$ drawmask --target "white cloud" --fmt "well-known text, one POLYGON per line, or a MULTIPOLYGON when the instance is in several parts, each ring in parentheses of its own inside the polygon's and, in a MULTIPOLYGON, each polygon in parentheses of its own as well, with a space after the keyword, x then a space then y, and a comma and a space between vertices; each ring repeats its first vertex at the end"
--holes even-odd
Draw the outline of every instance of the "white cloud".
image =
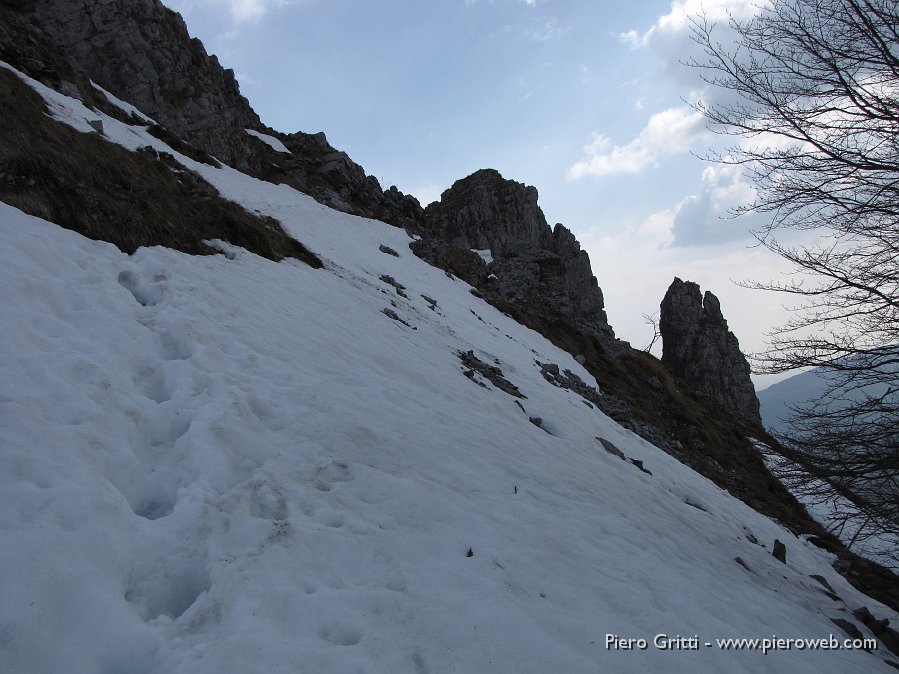
POLYGON ((761 224, 760 216, 749 214, 733 217, 733 208, 749 204, 755 199, 755 191, 751 183, 747 181, 740 166, 717 164, 706 168, 702 175, 702 190, 699 195, 690 196, 681 201, 675 209, 671 224, 672 246, 708 246, 750 238, 750 229, 761 224))
POLYGON ((637 232, 644 240, 653 242, 655 248, 663 248, 667 247, 671 244, 673 237, 672 233, 674 218, 676 214, 676 208, 652 213, 643 220, 637 228, 637 232))
POLYGON ((728 24, 729 17, 742 21, 749 19, 759 13, 768 0, 674 0, 668 13, 661 16, 647 29, 632 29, 618 35, 619 40, 630 46, 633 50, 648 48, 661 59, 663 76, 668 84, 674 83, 686 90, 693 90, 702 96, 703 102, 718 102, 733 95, 722 89, 709 89, 697 70, 681 65, 694 59, 700 62, 705 61, 706 56, 701 46, 692 39, 692 20, 704 15, 710 21, 716 24, 715 40, 726 45, 737 37, 728 24))
POLYGON ((257 21, 269 11, 292 3, 299 0, 165 0, 164 4, 174 10, 182 14, 186 14, 200 6, 219 8, 226 10, 235 24, 257 21))
MULTIPOLYGON (((691 19, 703 15, 720 26, 720 39, 726 43, 732 33, 726 25, 729 17, 744 21, 758 13, 765 0, 673 0, 668 13, 661 16, 647 30, 632 29, 617 36, 633 49, 651 48, 662 59, 664 79, 668 85, 675 84, 693 101, 702 100, 704 104, 720 103, 735 94, 721 89, 709 89, 696 70, 681 65, 694 57, 702 61, 702 49, 691 38, 691 19)), ((623 145, 616 145, 605 135, 595 134, 590 144, 584 148, 586 156, 570 168, 568 174, 569 180, 589 175, 599 176, 623 173, 634 173, 659 165, 661 159, 686 152, 699 140, 711 138, 702 116, 688 105, 665 109, 650 116, 644 128, 636 138, 623 145)), ((633 108, 640 111, 644 102, 639 99, 633 108)))
POLYGON ((690 31, 691 19, 703 15, 713 22, 726 22, 730 16, 739 20, 750 18, 758 13, 761 3, 756 0, 674 0, 668 14, 663 15, 648 29, 642 32, 633 29, 619 35, 618 37, 635 49, 644 47, 655 41, 686 37, 690 31))
POLYGON ((629 45, 633 49, 639 49, 647 45, 646 38, 649 33, 639 34, 636 30, 632 29, 618 35, 619 40, 629 45))
POLYGON ((680 106, 667 109, 652 115, 638 137, 624 145, 613 145, 609 138, 600 134, 595 134, 590 144, 584 147, 585 157, 569 169, 568 178, 572 180, 588 175, 600 176, 624 173, 636 173, 646 168, 658 166, 662 159, 688 151, 693 143, 707 134, 703 116, 688 106, 680 106))
POLYGON ((242 22, 248 20, 258 20, 266 11, 268 3, 267 0, 229 0, 232 18, 237 22, 242 22))

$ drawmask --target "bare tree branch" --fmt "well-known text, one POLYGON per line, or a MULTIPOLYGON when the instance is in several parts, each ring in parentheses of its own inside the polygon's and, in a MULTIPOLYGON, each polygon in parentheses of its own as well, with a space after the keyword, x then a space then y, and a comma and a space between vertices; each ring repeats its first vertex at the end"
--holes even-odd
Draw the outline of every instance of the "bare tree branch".
POLYGON ((795 273, 787 281, 747 283, 750 287, 781 293, 797 301, 789 321, 769 334, 769 349, 755 358, 762 372, 779 373, 807 367, 825 368, 828 386, 825 394, 792 410, 791 431, 782 438, 798 471, 791 476, 798 488, 823 497, 825 492, 839 495, 846 519, 840 524, 854 544, 879 532, 899 533, 899 4, 894 0, 774 0, 749 21, 728 20, 736 41, 727 47, 717 38, 720 27, 703 16, 693 21, 692 36, 705 55, 688 62, 712 88, 729 92, 722 102, 698 102, 694 105, 720 134, 735 137, 736 142, 724 152, 710 153, 709 159, 741 167, 756 189, 755 200, 736 209, 737 213, 754 212, 768 215, 768 224, 755 234, 760 244, 790 263, 795 273), (849 520, 863 525, 846 528, 849 520))

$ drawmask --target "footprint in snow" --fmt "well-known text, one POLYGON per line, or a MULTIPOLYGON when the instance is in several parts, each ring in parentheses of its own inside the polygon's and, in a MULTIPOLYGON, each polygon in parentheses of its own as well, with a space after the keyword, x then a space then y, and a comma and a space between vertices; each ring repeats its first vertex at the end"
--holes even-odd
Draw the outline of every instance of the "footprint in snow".
POLYGON ((336 511, 325 507, 316 510, 314 514, 315 521, 321 524, 334 528, 341 528, 344 524, 345 520, 343 515, 336 511))
POLYGON ((252 517, 275 521, 286 520, 288 516, 288 508, 286 498, 277 486, 268 480, 259 478, 251 481, 249 485, 250 491, 250 513, 252 517))
POLYGON ((144 620, 151 620, 163 616, 175 620, 187 611, 198 599, 202 594, 211 588, 211 580, 204 564, 198 559, 185 558, 176 556, 160 558, 153 567, 135 572, 129 580, 124 597, 137 611, 144 620))
POLYGON ((158 341, 160 349, 160 354, 162 358, 169 361, 176 360, 187 360, 193 355, 195 348, 194 342, 190 337, 189 333, 184 325, 174 325, 165 330, 158 333, 158 341))
POLYGON ((361 640, 362 635, 360 630, 350 625, 339 623, 332 623, 320 627, 318 631, 319 637, 324 640, 335 645, 344 646, 351 646, 356 644, 361 640))
POLYGON ((118 274, 117 281, 121 285, 131 293, 136 301, 143 306, 154 306, 160 303, 164 296, 164 285, 160 282, 164 279, 164 275, 159 277, 153 281, 149 282, 143 278, 140 274, 132 270, 124 270, 118 274))
POLYGON ((353 479, 353 475, 349 465, 341 462, 332 462, 319 469, 317 479, 323 482, 331 484, 335 483, 348 482, 353 479))

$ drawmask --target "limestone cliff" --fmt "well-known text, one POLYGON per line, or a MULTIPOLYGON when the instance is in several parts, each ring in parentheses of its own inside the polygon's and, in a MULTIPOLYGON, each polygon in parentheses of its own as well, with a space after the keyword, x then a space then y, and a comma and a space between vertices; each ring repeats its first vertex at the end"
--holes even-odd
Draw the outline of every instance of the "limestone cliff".
POLYGON ((668 366, 674 375, 696 389, 710 396, 745 419, 760 422, 759 404, 750 376, 750 366, 740 350, 739 343, 723 316, 718 298, 708 291, 702 296, 698 284, 675 278, 661 303, 660 331, 663 342, 662 362, 668 366))
POLYGON ((191 38, 180 15, 155 0, 38 0, 25 6, 31 20, 40 27, 49 39, 63 50, 75 66, 83 70, 89 78, 118 97, 128 101, 163 126, 226 163, 240 167, 247 163, 251 151, 244 129, 262 127, 260 120, 240 91, 232 70, 223 68, 216 57, 207 54, 200 40, 191 38))
POLYGON ((458 181, 441 195, 441 199, 425 208, 422 233, 425 241, 421 247, 435 264, 446 263, 473 285, 513 303, 544 314, 560 316, 598 335, 608 345, 615 340, 605 314, 603 296, 591 269, 589 258, 570 231, 560 224, 551 229, 537 203, 538 195, 536 188, 503 178, 496 170, 484 169, 458 181), (471 250, 489 251, 492 262, 481 261, 471 250), (468 262, 460 268, 460 258, 468 262))
POLYGON ((154 0, 38 0, 34 2, 6 0, 0 6, 0 55, 36 79, 58 87, 61 82, 49 82, 61 69, 69 71, 61 89, 94 105, 99 97, 86 83, 91 80, 119 98, 128 101, 170 133, 228 165, 265 180, 287 183, 338 210, 414 229, 422 210, 417 200, 392 188, 384 192, 378 182, 345 154, 330 145, 323 133, 282 134, 264 126, 240 90, 232 70, 223 68, 216 57, 208 54, 200 40, 191 38, 181 16, 154 0), (276 136, 291 150, 291 154, 279 153, 246 133, 246 128, 276 136))

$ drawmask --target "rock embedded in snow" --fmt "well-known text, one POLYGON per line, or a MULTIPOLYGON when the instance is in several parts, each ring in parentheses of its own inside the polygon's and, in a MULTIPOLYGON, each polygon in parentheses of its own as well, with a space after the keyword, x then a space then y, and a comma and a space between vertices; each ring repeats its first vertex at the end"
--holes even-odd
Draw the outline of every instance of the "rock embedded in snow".
POLYGON ((474 354, 473 349, 466 352, 459 351, 457 354, 463 365, 469 369, 465 374, 474 381, 478 381, 474 378, 474 371, 488 381, 500 390, 516 398, 525 398, 528 396, 523 395, 516 386, 506 379, 502 371, 499 367, 485 363, 474 354))
POLYGON ((773 546, 772 555, 778 560, 785 564, 786 562, 786 548, 784 544, 779 539, 775 539, 773 546))
POLYGON ((404 298, 408 298, 405 292, 406 287, 398 282, 390 275, 383 274, 379 276, 379 280, 392 286, 395 290, 398 295, 404 298))
POLYGON ((853 639, 863 639, 864 636, 860 629, 852 622, 843 618, 831 618, 831 621, 853 639))
POLYGON ((626 456, 624 454, 615 444, 608 440, 599 436, 598 439, 603 446, 606 451, 615 456, 623 460, 626 460, 626 456))

